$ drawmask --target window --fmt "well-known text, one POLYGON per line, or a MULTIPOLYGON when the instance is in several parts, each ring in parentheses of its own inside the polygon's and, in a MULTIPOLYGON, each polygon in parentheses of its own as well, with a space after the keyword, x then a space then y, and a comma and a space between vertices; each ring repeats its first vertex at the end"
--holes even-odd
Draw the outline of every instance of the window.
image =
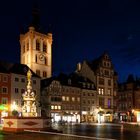
POLYGON ((36 50, 39 51, 40 51, 40 44, 39 40, 36 40, 36 50))
POLYGON ((2 101, 1 99, 2 104, 8 104, 8 98, 2 97, 2 101))
POLYGON ((109 76, 109 72, 110 71, 106 70, 104 71, 105 75, 109 76))
POLYGON ((100 97, 99 100, 99 105, 100 107, 104 107, 105 100, 103 99, 105 98, 100 97))
POLYGON ((87 103, 85 102, 87 101, 83 100, 83 104, 87 103))
POLYGON ((8 88, 6 87, 2 87, 2 92, 3 94, 7 94, 8 92, 8 88))
POLYGON ((65 96, 62 96, 62 101, 65 101, 65 96))
POLYGON ((33 80, 33 84, 36 84, 36 80, 33 80))
POLYGON ((111 86, 111 80, 108 80, 108 85, 111 86))
POLYGON ((47 77, 47 72, 45 71, 43 71, 43 77, 47 77))
POLYGON ((15 88, 15 93, 18 93, 19 92, 18 88, 15 88))
POLYGON ((8 81, 8 77, 7 76, 3 76, 3 82, 7 82, 8 81))
POLYGON ((72 101, 74 102, 75 101, 75 97, 72 97, 72 101))
POLYGON ((103 78, 99 78, 99 83, 100 85, 104 85, 104 79, 103 78))
POLYGON ((69 101, 69 97, 66 97, 66 101, 69 101))
POLYGON ((111 108, 111 99, 109 97, 108 102, 108 108, 111 108))
POLYGON ((40 75, 40 70, 36 70, 36 73, 39 77, 40 75))
POLYGON ((61 108, 61 106, 58 106, 59 111, 61 108))
POLYGON ((108 89, 108 95, 111 95, 111 89, 108 89))
POLYGON ((104 89, 103 88, 99 88, 98 91, 98 93, 103 95, 104 93, 104 89))
POLYGON ((47 47, 45 43, 43 43, 43 52, 47 52, 47 47))
POLYGON ((18 82, 19 80, 19 78, 15 77, 15 81, 18 82))
POLYGON ((52 104, 51 109, 54 109, 54 106, 52 104))
POLYGON ((25 83, 25 78, 21 78, 21 82, 24 83, 25 83))

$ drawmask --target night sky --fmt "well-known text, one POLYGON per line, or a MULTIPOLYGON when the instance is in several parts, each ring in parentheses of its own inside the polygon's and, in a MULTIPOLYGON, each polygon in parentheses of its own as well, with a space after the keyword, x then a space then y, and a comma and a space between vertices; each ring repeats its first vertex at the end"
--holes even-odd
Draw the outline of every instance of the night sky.
MULTIPOLYGON (((49 0, 36 0, 40 8, 41 22, 41 27, 44 32, 48 32, 48 25, 51 24, 53 28, 53 73, 56 74, 60 72, 70 73, 76 69, 76 64, 84 60, 92 60, 96 58, 101 55, 104 51, 108 52, 111 58, 115 68, 119 75, 119 81, 123 81, 126 80, 128 74, 131 73, 140 77, 140 7, 140 2, 133 0, 49 0)), ((21 26, 22 28, 27 29, 31 21, 31 13, 34 1, 32 0, 4 0, 0 5, 0 60, 6 60, 10 62, 15 62, 20 63, 20 49, 19 38, 21 26)))

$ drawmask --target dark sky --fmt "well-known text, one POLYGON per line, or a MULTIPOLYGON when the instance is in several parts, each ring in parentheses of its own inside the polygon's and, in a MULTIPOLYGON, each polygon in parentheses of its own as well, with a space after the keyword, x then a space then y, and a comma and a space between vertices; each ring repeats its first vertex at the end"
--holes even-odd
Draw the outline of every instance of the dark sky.
MULTIPOLYGON (((119 75, 119 81, 124 81, 129 73, 131 73, 140 77, 140 9, 140 5, 139 0, 135 1, 136 0, 36 0, 40 8, 41 18, 41 26, 45 33, 47 32, 49 23, 53 25, 53 72, 55 73, 64 72, 68 73, 74 71, 77 63, 82 61, 86 59, 90 61, 96 58, 101 55, 104 51, 108 52, 111 58, 115 68, 119 75)), ((20 62, 20 49, 19 40, 20 28, 21 26, 27 29, 31 21, 31 13, 34 1, 32 0, 4 0, 0 5, 0 60, 6 60, 10 62, 20 62)))

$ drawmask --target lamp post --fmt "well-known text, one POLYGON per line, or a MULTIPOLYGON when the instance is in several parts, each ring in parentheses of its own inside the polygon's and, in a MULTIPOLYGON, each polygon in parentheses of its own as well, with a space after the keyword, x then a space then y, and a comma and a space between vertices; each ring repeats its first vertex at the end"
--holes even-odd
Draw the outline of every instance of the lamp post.
POLYGON ((18 116, 18 110, 17 112, 18 108, 15 101, 14 101, 12 105, 11 103, 11 111, 13 116, 18 116))

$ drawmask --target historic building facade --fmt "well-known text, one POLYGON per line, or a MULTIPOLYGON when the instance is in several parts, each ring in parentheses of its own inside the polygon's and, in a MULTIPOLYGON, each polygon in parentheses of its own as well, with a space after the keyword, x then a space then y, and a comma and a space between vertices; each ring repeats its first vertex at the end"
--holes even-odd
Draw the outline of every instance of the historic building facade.
POLYGON ((97 103, 96 109, 98 109, 99 115, 100 120, 97 121, 103 121, 108 122, 112 121, 114 112, 114 106, 116 106, 115 99, 114 101, 114 96, 116 96, 117 86, 117 74, 114 69, 113 65, 109 56, 106 52, 98 58, 90 62, 86 61, 83 61, 83 63, 79 63, 77 66, 77 70, 76 71, 78 74, 88 78, 95 83, 95 85, 97 89, 97 99, 96 103, 97 103))
POLYGON ((120 121, 135 122, 140 122, 140 101, 139 103, 140 99, 140 82, 138 81, 134 81, 132 82, 127 82, 119 84, 118 88, 117 99, 118 99, 117 102, 117 106, 118 118, 119 116, 118 120, 120 121))

